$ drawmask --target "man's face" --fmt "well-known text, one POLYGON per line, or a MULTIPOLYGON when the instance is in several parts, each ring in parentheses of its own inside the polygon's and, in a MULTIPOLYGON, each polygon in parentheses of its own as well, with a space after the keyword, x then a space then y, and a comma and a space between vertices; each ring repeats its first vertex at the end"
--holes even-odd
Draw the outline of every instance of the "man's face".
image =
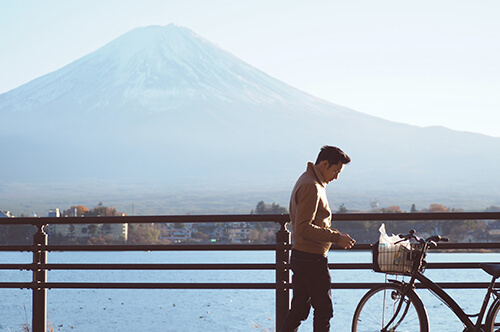
MULTIPOLYGON (((345 165, 340 162, 339 163, 330 165, 325 171, 323 175, 326 182, 327 183, 337 179, 339 175, 342 171, 345 165)), ((327 165, 329 165, 328 163, 327 161, 327 165)))

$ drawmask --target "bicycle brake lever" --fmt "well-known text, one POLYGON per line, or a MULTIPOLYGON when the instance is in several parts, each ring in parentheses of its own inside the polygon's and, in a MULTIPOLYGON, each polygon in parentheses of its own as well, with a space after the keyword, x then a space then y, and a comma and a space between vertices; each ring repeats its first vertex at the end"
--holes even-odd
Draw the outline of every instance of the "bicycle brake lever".
POLYGON ((416 241, 422 244, 426 243, 425 242, 425 240, 415 235, 413 236, 416 241))
POLYGON ((449 240, 448 238, 439 236, 440 235, 435 235, 430 237, 426 240, 428 241, 441 242, 448 242, 449 240))

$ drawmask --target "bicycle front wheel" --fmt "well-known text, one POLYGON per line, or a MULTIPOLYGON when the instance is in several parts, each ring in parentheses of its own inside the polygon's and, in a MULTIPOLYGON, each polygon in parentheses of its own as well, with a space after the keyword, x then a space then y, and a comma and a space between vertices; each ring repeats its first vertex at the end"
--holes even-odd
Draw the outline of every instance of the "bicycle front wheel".
POLYGON ((359 303, 355 311, 352 324, 352 332, 374 332, 379 331, 386 332, 428 332, 428 319, 427 314, 422 302, 417 294, 411 290, 403 297, 401 293, 401 285, 393 283, 388 283, 372 289, 365 294, 359 303))

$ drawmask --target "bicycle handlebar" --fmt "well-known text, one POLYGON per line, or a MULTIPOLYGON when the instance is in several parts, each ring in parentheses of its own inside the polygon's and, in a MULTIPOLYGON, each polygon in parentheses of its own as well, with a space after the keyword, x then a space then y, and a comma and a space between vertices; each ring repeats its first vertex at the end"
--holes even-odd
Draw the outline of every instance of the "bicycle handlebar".
POLYGON ((438 241, 439 242, 448 242, 449 240, 448 238, 440 236, 441 235, 435 235, 431 236, 426 239, 421 238, 416 235, 416 231, 414 229, 410 229, 409 233, 404 235, 402 234, 397 235, 404 240, 406 240, 413 239, 422 244, 429 244, 432 246, 437 246, 438 241))

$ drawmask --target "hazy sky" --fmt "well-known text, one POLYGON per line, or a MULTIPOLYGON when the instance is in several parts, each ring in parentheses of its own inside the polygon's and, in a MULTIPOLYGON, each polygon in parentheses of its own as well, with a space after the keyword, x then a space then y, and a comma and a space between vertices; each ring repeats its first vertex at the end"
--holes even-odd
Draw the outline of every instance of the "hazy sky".
POLYGON ((500 137, 500 0, 423 0, 415 1, 393 0, 207 0, 43 0, 0 0, 0 93, 6 92, 35 78, 58 69, 91 52, 117 37, 139 26, 177 24, 187 27, 241 59, 274 77, 313 95, 355 110, 387 119, 422 126, 439 125, 458 130, 477 132, 500 137))

